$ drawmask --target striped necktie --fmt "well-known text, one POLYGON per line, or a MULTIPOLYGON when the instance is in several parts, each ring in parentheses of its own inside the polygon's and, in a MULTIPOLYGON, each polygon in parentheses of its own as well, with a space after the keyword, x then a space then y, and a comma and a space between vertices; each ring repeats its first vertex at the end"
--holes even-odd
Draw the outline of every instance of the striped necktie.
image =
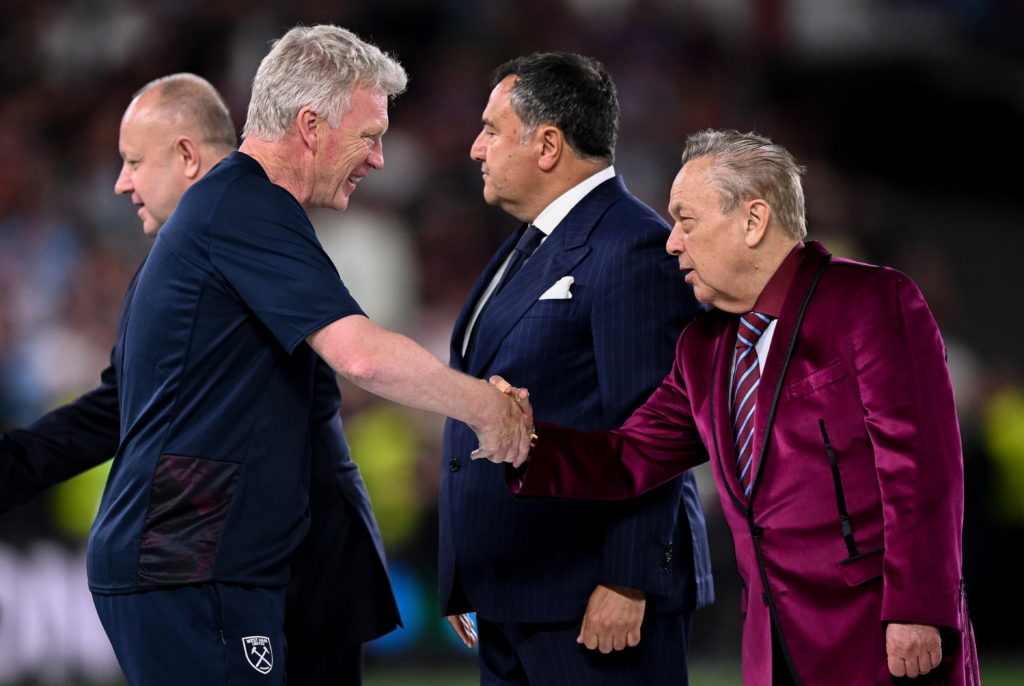
POLYGON ((756 406, 756 394, 759 383, 760 373, 757 353, 754 347, 773 319, 756 312, 751 312, 740 316, 736 339, 733 384, 733 424, 737 461, 737 471, 744 496, 749 497, 755 467, 754 462, 754 417, 756 406))

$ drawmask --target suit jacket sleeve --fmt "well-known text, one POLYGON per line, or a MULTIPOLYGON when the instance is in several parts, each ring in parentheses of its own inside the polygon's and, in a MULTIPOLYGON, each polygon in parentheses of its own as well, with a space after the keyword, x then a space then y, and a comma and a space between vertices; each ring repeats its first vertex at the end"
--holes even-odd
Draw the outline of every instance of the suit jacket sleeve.
MULTIPOLYGON (((664 252, 664 236, 661 231, 634 232, 634 244, 625 250, 606 251, 601 255, 610 263, 602 266, 608 276, 591 311, 591 322, 598 388, 605 417, 604 426, 618 427, 651 393, 665 375, 673 358, 673 351, 682 327, 693 317, 696 305, 675 264, 664 252)), ((660 566, 666 543, 671 542, 677 525, 687 514, 683 501, 684 479, 676 478, 640 498, 618 504, 607 528, 599 578, 605 583, 656 592, 660 590, 657 580, 666 578, 660 566)), ((689 531, 684 520, 684 532, 688 537, 689 531)))
POLYGON ((506 466, 506 483, 514 495, 609 501, 629 498, 658 487, 688 469, 707 461, 707 455, 694 421, 680 360, 687 336, 688 328, 680 338, 672 370, 646 402, 634 412, 621 428, 607 431, 580 431, 539 421, 535 422, 539 438, 525 467, 518 470, 506 466))
POLYGON ((909 278, 892 270, 878 270, 877 277, 881 283, 865 290, 865 296, 858 299, 860 313, 854 313, 853 359, 881 493, 884 534, 883 599, 882 620, 907 621, 957 627, 961 569, 961 535, 963 512, 963 464, 957 418, 941 335, 923 296, 909 278))
POLYGON ((5 511, 25 502, 47 488, 98 465, 113 457, 119 445, 120 425, 117 380, 114 368, 110 365, 101 373, 101 385, 72 402, 46 414, 26 429, 15 429, 0 437, 0 511, 5 511))
POLYGON ((289 655, 289 668, 309 669, 310 657, 374 639, 390 631, 401 622, 386 570, 383 546, 367 493, 357 465, 352 461, 339 414, 341 398, 334 372, 324 361, 318 360, 315 372, 311 435, 312 455, 310 493, 310 528, 292 557, 291 576, 287 591, 285 631, 292 649, 289 655))

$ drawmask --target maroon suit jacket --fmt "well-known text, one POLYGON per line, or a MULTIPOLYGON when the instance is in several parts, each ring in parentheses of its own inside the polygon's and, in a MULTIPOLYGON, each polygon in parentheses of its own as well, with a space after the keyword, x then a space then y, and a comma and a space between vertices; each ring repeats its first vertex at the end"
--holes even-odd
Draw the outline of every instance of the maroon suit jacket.
POLYGON ((516 494, 595 499, 619 499, 641 493, 710 458, 744 585, 743 676, 747 686, 771 686, 773 620, 777 626, 797 684, 889 684, 884 633, 887 620, 939 625, 943 633, 944 666, 914 683, 976 683, 977 665, 961 579, 963 472, 959 431, 941 336, 922 295, 910 279, 895 270, 833 259, 818 242, 802 247, 761 375, 755 417, 755 453, 759 454, 750 501, 742 497, 737 478, 729 406, 730 371, 738 317, 714 309, 694 321, 680 336, 673 369, 652 396, 616 431, 578 432, 538 422, 538 443, 523 474, 508 469, 509 485, 516 494))

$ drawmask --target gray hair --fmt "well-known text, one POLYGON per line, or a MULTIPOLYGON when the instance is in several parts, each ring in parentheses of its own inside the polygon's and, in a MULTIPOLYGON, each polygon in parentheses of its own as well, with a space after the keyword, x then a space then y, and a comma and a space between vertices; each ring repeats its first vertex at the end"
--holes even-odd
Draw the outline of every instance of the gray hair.
POLYGON ((355 87, 362 86, 390 98, 404 91, 407 83, 406 71, 398 62, 375 46, 363 41, 349 30, 332 25, 318 25, 310 27, 295 26, 276 42, 261 63, 254 79, 247 119, 243 131, 243 138, 251 136, 269 141, 279 141, 291 127, 300 109, 307 106, 326 119, 331 128, 337 128, 350 105, 350 93, 355 87))
POLYGON ((237 132, 226 103, 216 88, 205 79, 194 74, 182 72, 165 76, 149 82, 134 94, 133 101, 149 91, 155 90, 157 108, 173 117, 193 135, 200 143, 226 149, 236 149, 238 143, 237 132))
POLYGON ((801 178, 805 170, 785 148, 756 133, 743 133, 733 130, 716 130, 708 129, 688 136, 682 158, 682 164, 700 158, 712 158, 709 177, 719 193, 722 213, 732 211, 740 202, 760 198, 768 203, 781 227, 794 238, 803 239, 806 235, 805 201, 801 178))

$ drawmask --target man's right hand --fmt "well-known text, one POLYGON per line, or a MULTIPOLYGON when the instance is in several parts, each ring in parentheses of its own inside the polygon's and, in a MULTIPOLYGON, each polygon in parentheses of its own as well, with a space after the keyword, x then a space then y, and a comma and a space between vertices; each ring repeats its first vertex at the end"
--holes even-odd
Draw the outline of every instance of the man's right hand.
POLYGON ((471 453, 471 459, 483 458, 495 463, 509 462, 513 467, 520 467, 526 460, 534 437, 533 414, 527 390, 514 388, 498 375, 490 378, 490 385, 501 394, 503 405, 499 404, 500 410, 500 420, 489 427, 472 427, 477 436, 480 447, 471 453))
POLYGON ((534 429, 533 422, 534 418, 532 405, 529 400, 529 391, 525 388, 519 388, 512 386, 509 382, 499 375, 494 375, 489 378, 489 383, 494 386, 503 393, 515 399, 518 404, 519 409, 523 412, 524 418, 532 433, 534 429))
POLYGON ((309 336, 307 340, 312 349, 337 372, 356 385, 384 398, 410 406, 443 414, 465 423, 476 432, 480 447, 471 456, 520 466, 527 458, 532 430, 532 413, 524 414, 517 399, 503 393, 486 382, 450 368, 425 349, 403 335, 383 329, 361 314, 343 317, 323 327, 309 336))

